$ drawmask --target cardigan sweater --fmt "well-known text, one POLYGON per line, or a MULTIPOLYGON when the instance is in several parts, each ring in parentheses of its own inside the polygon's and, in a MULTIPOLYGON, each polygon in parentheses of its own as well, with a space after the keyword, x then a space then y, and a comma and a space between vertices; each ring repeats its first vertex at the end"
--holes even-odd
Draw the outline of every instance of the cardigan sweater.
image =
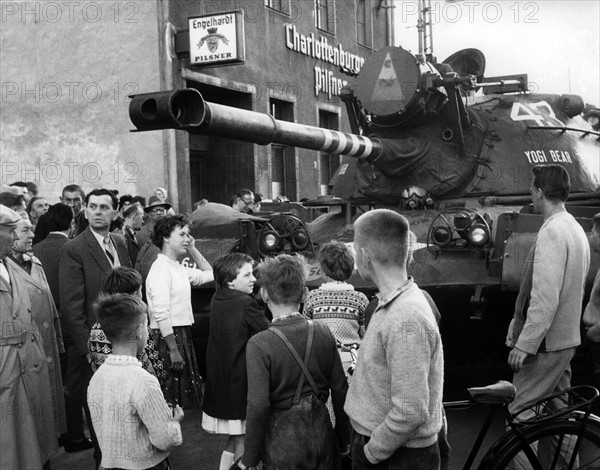
POLYGON ((211 304, 210 327, 206 358, 206 382, 204 394, 203 411, 214 418, 230 420, 245 419, 246 415, 247 393, 248 389, 246 371, 246 345, 251 336, 268 328, 270 322, 266 319, 265 312, 249 294, 233 289, 226 288, 217 290, 213 297, 211 304))
POLYGON ((530 252, 523 269, 520 288, 515 307, 514 318, 509 329, 507 344, 529 354, 535 354, 539 351, 556 351, 578 346, 580 342, 580 325, 585 283, 590 262, 590 249, 586 234, 580 224, 567 211, 561 211, 548 218, 539 230, 535 243, 530 252))
MULTIPOLYGON (((256 466, 260 459, 260 450, 263 445, 268 424, 270 409, 285 410, 291 408, 301 372, 300 367, 282 340, 272 331, 266 330, 252 337, 248 342, 246 354, 248 377, 248 400, 245 445, 243 461, 246 466, 256 466)), ((319 390, 321 397, 326 400, 330 390, 336 419, 336 433, 341 446, 349 443, 349 432, 348 419, 343 410, 343 406, 348 386, 333 336, 327 327, 315 321, 312 351, 307 366, 319 390)), ((273 326, 283 332, 300 356, 304 359, 308 336, 308 323, 305 317, 299 314, 279 320, 274 319, 273 326)), ((312 388, 306 379, 303 384, 302 394, 312 393, 312 388)))
POLYGON ((201 270, 193 268, 187 268, 175 261, 160 253, 150 268, 146 282, 146 291, 150 316, 150 329, 160 329, 163 338, 173 333, 173 326, 189 326, 193 324, 194 320, 191 302, 191 284, 198 286, 204 283, 206 279, 205 274, 201 270))
POLYGON ((345 406, 353 428, 359 433, 371 438, 364 448, 367 459, 373 463, 386 460, 400 447, 422 448, 434 444, 442 425, 442 394, 444 365, 441 337, 431 308, 418 286, 410 279, 386 299, 381 300, 371 320, 359 350, 357 366, 351 381, 345 406))
POLYGON ((172 418, 172 412, 165 400, 157 378, 141 368, 141 364, 136 358, 129 356, 109 355, 91 379, 88 389, 88 403, 91 413, 93 425, 102 453, 102 467, 108 468, 145 469, 153 467, 168 457, 172 448, 181 444, 182 440, 180 424, 172 418))

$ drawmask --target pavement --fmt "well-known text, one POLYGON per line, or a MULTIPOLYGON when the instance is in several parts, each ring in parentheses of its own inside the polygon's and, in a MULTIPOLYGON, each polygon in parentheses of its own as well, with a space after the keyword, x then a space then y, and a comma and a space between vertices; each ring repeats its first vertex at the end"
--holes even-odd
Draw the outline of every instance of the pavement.
MULTIPOLYGON (((217 470, 221 453, 228 436, 218 435, 212 435, 203 430, 201 426, 201 410, 187 410, 182 425, 183 444, 173 450, 170 459, 174 470, 217 470)), ((450 470, 458 470, 462 468, 474 441, 484 421, 488 408, 478 407, 473 407, 462 410, 451 410, 447 412, 448 426, 448 437, 452 450, 450 464, 450 470)), ((61 453, 51 461, 51 470, 94 470, 93 449, 67 455, 61 447, 61 453)), ((485 450, 504 432, 504 424, 501 416, 497 416, 476 462, 485 454, 485 450)), ((463 393, 451 393, 447 399, 456 400, 465 398, 466 394, 463 389, 463 393)), ((472 386, 475 375, 471 369, 469 376, 472 386)), ((485 385, 489 384, 478 381, 477 385, 485 385)))
MULTIPOLYGON (((228 436, 208 434, 201 428, 201 410, 186 410, 182 426, 183 444, 172 451, 171 460, 174 470, 217 470, 221 453, 228 436)), ((461 469, 484 422, 488 408, 479 406, 475 406, 465 409, 447 411, 448 429, 448 439, 452 449, 449 470, 457 470, 461 469)), ((485 386, 501 379, 511 380, 511 374, 505 362, 499 363, 495 362, 446 369, 444 401, 467 399, 466 388, 470 386, 485 386)), ((66 454, 61 447, 61 453, 51 461, 51 470, 94 470, 93 450, 70 454, 66 454)), ((498 412, 479 454, 472 467, 477 469, 477 464, 489 448, 505 431, 504 417, 498 412)), ((584 372, 583 378, 589 379, 589 372, 584 372)), ((575 367, 574 379, 579 375, 575 367)), ((575 379, 573 383, 586 383, 575 379)))
MULTIPOLYGON (((187 411, 182 426, 183 444, 172 452, 170 459, 174 470, 217 470, 221 452, 227 440, 226 436, 208 434, 201 428, 201 412, 197 410, 187 411)), ((486 409, 477 407, 464 410, 452 410, 447 413, 449 442, 452 448, 450 464, 450 470, 461 470, 486 415, 486 409)), ((94 470, 93 449, 77 453, 66 454, 61 447, 61 453, 51 461, 51 470, 94 470)), ((489 432, 483 448, 487 449, 504 431, 502 418, 498 416, 489 432)), ((481 451, 476 463, 482 458, 485 452, 481 451)))
MULTIPOLYGON (((183 444, 172 451, 170 459, 174 470, 207 470, 218 469, 221 452, 227 440, 227 436, 210 434, 203 430, 201 423, 201 410, 186 410, 182 425, 183 444)), ((93 448, 82 452, 66 454, 62 447, 59 454, 51 461, 51 470, 95 470, 93 455, 93 448)))

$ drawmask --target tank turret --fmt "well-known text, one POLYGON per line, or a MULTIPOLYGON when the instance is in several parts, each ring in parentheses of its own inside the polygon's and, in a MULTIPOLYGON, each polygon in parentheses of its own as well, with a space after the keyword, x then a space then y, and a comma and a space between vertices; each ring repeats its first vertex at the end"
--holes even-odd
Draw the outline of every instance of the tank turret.
POLYGON ((442 63, 434 64, 399 47, 387 47, 372 55, 363 67, 356 90, 348 89, 343 93, 354 135, 275 119, 269 115, 207 102, 195 89, 190 89, 134 95, 130 107, 130 117, 139 131, 171 128, 225 137, 264 145, 276 143, 351 157, 347 162, 350 167, 332 194, 348 200, 363 198, 402 207, 414 192, 409 188, 418 188, 429 196, 421 199, 442 207, 446 199, 491 197, 501 203, 506 197, 529 196, 530 166, 545 163, 561 163, 570 173, 573 194, 580 198, 600 201, 599 135, 581 116, 584 106, 582 99, 575 95, 547 95, 527 93, 527 75, 483 78, 485 59, 480 51, 469 49, 457 52, 442 63))

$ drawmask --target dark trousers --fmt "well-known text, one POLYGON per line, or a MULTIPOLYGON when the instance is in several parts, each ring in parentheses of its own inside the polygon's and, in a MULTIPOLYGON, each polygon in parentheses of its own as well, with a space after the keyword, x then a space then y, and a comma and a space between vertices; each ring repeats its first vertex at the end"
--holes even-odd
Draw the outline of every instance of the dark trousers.
POLYGON ((387 459, 376 464, 371 464, 366 458, 364 451, 364 446, 371 439, 352 430, 352 470, 372 469, 381 470, 439 470, 440 466, 440 455, 437 443, 424 448, 416 448, 400 447, 387 459))
POLYGON ((67 360, 67 370, 65 380, 68 395, 68 399, 66 404, 67 424, 70 439, 77 440, 84 436, 81 412, 83 409, 87 421, 91 439, 94 445, 94 458, 97 469, 100 464, 101 458, 101 454, 97 438, 92 423, 90 411, 87 402, 87 389, 93 373, 91 366, 79 355, 73 343, 65 345, 67 360))
MULTIPOLYGON (((62 377, 65 388, 65 405, 67 425, 67 432, 66 439, 69 441, 78 441, 85 437, 84 433, 83 416, 83 408, 84 404, 81 401, 81 392, 77 389, 80 387, 78 358, 69 357, 70 353, 66 352, 61 355, 61 363, 62 377)), ((65 341, 65 348, 67 352, 73 346, 65 341)))

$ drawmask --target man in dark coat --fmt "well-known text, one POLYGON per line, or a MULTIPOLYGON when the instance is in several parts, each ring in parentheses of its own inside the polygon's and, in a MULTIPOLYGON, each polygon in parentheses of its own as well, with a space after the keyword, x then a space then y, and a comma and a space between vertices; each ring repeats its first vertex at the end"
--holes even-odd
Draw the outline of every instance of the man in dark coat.
MULTIPOLYGON (((58 285, 59 275, 59 257, 62 247, 66 244, 69 239, 69 234, 73 217, 73 212, 68 206, 62 203, 58 203, 48 208, 48 212, 44 215, 50 233, 46 238, 33 247, 33 253, 42 263, 43 269, 48 281, 52 295, 57 308, 60 309, 58 285)), ((65 326, 61 324, 63 331, 65 326)))
POLYGON ((96 189, 89 193, 85 200, 86 204, 85 215, 90 225, 77 237, 67 242, 61 250, 59 262, 59 287, 61 315, 71 342, 66 348, 67 356, 67 387, 72 401, 84 407, 92 439, 96 445, 94 457, 98 466, 100 462, 100 453, 91 424, 89 412, 86 401, 87 387, 92 374, 89 358, 87 343, 92 325, 97 321, 93 306, 101 288, 103 276, 115 267, 122 266, 131 267, 125 239, 120 235, 109 232, 110 224, 118 215, 117 209, 118 201, 114 193, 106 189, 96 189))
POLYGON ((122 214, 124 218, 124 236, 126 241, 131 263, 134 267, 141 247, 136 235, 141 229, 143 220, 144 212, 142 208, 139 204, 135 203, 130 205, 123 210, 122 214))

